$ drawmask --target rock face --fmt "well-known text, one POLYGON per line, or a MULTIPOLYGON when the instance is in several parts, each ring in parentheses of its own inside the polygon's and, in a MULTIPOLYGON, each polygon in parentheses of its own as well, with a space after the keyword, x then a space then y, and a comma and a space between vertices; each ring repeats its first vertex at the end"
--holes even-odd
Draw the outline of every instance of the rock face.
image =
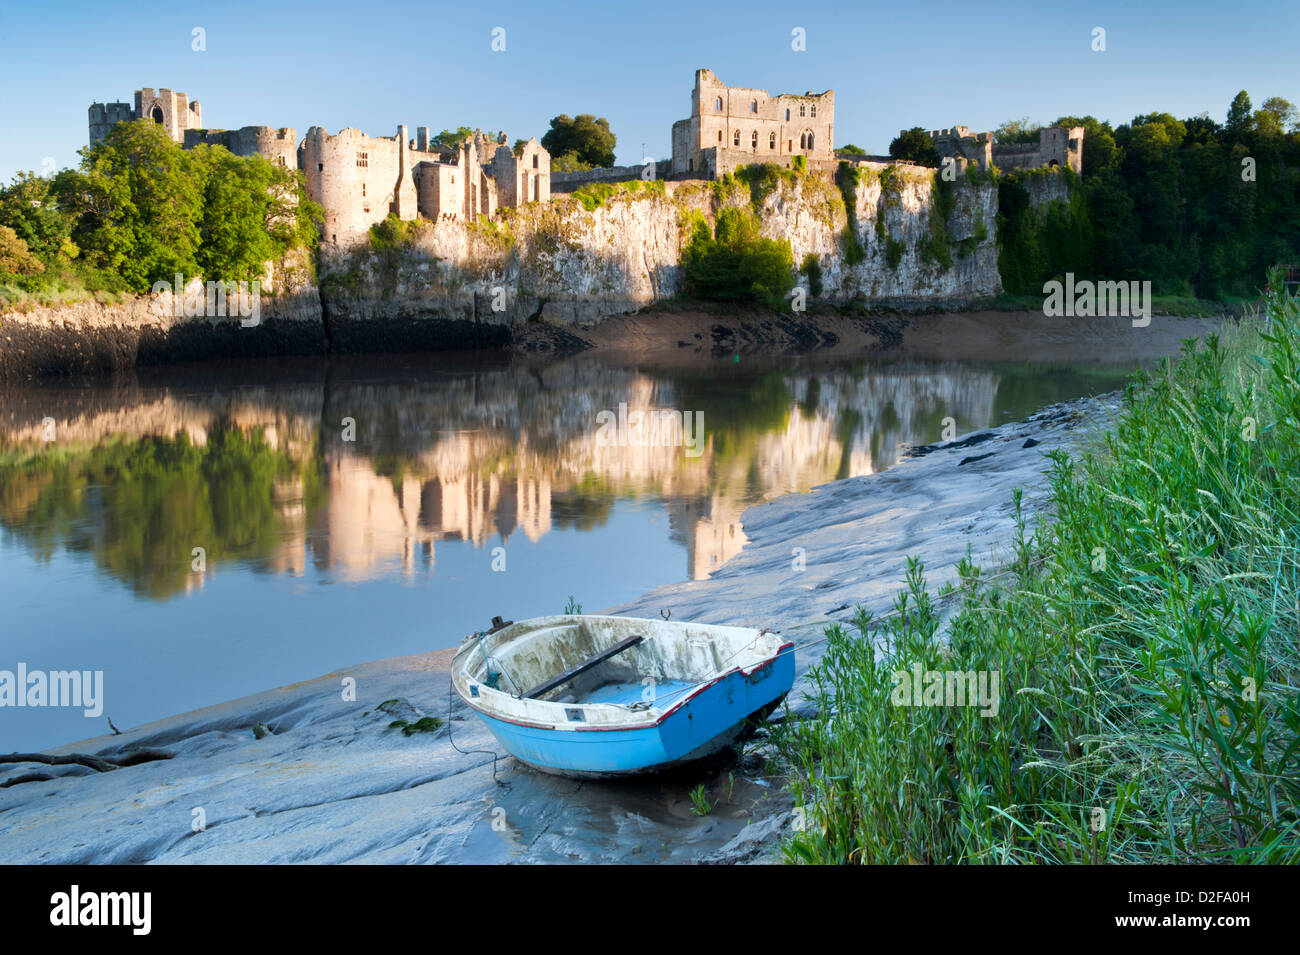
POLYGON ((114 306, 90 302, 0 316, 0 376, 98 371, 162 361, 264 354, 414 350, 505 345, 516 326, 534 319, 565 326, 587 326, 611 315, 628 313, 677 296, 683 283, 681 255, 699 218, 714 226, 722 209, 748 207, 758 214, 762 236, 788 240, 798 268, 812 255, 822 271, 818 296, 807 274, 799 278, 810 303, 956 306, 1000 291, 994 230, 997 210, 997 186, 961 180, 948 186, 944 204, 932 172, 915 167, 862 163, 850 210, 838 186, 826 174, 785 175, 759 196, 741 181, 637 182, 604 186, 604 196, 566 196, 505 211, 499 220, 410 222, 403 237, 389 248, 322 254, 319 289, 304 264, 284 271, 279 295, 265 299, 261 325, 252 329, 229 319, 159 317, 154 295, 114 306))
POLYGON ((183 299, 177 316, 177 297, 168 292, 107 304, 92 300, 63 305, 0 313, 0 380, 43 375, 71 375, 110 372, 143 365, 218 358, 281 355, 323 354, 326 350, 319 294, 305 258, 270 267, 255 319, 241 319, 237 309, 226 307, 226 315, 185 317, 183 299))
POLYGON ((957 305, 1000 292, 994 231, 998 197, 993 184, 954 183, 950 215, 936 214, 937 190, 932 175, 914 168, 863 165, 864 174, 854 196, 852 224, 840 190, 827 176, 807 175, 778 183, 772 191, 756 200, 744 183, 623 183, 592 209, 575 197, 556 197, 549 203, 510 210, 499 223, 442 222, 422 229, 404 247, 378 252, 363 250, 323 263, 322 298, 331 347, 340 351, 366 350, 415 341, 474 344, 504 341, 512 326, 532 318, 563 325, 589 325, 609 315, 628 313, 677 295, 682 285, 681 257, 697 215, 713 226, 722 209, 753 205, 767 238, 788 239, 797 265, 813 254, 822 268, 821 296, 812 296, 807 277, 801 279, 811 300, 842 306, 854 302, 957 305), (937 229, 952 262, 944 265, 930 253, 937 229), (851 227, 864 254, 855 262, 846 253, 846 233, 851 227))

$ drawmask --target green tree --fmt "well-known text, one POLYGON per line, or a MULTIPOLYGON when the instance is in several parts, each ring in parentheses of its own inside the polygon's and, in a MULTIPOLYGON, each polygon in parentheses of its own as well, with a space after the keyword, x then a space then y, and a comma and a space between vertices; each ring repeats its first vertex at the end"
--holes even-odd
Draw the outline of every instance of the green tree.
POLYGON ((1252 105, 1246 90, 1240 90, 1230 104, 1225 125, 1225 132, 1231 140, 1238 141, 1251 131, 1252 123, 1252 105))
POLYGON ((565 113, 550 120, 550 128, 541 141, 542 146, 554 157, 565 157, 572 153, 572 161, 585 164, 588 168, 614 166, 616 138, 607 119, 597 118, 591 114, 581 114, 571 118, 565 113))
POLYGON ((1253 117, 1256 130, 1265 136, 1280 137, 1288 131, 1295 131, 1297 127, 1297 109, 1293 104, 1283 98, 1274 96, 1265 100, 1260 110, 1256 111, 1253 117))
POLYGON ((9 187, 0 190, 0 224, 10 227, 27 245, 31 252, 48 265, 53 264, 61 257, 65 260, 75 258, 78 251, 71 238, 72 218, 61 210, 51 192, 51 180, 37 176, 31 171, 17 173, 9 187))
POLYGON ((1041 126, 1026 117, 1018 119, 1009 120, 998 126, 994 131, 994 142, 999 145, 1012 145, 1038 142, 1041 126))
POLYGON ((26 242, 9 226, 0 225, 0 276, 20 276, 44 273, 45 266, 29 249, 26 242))
POLYGON ((432 140, 433 144, 446 148, 453 148, 474 135, 475 130, 466 126, 462 126, 454 131, 445 129, 436 135, 432 140))
POLYGON ((718 216, 716 228, 712 231, 702 216, 696 216, 691 236, 682 256, 687 294, 697 298, 731 301, 761 300, 773 308, 779 308, 795 284, 793 253, 788 239, 775 240, 761 237, 759 220, 748 207, 723 209, 718 216))
POLYGON ((890 143, 889 152, 891 158, 907 161, 930 167, 939 167, 941 160, 940 155, 928 133, 920 127, 914 127, 903 132, 890 143))
POLYGON ((55 177, 53 190, 61 205, 77 218, 72 237, 91 264, 116 273, 134 290, 143 291, 160 278, 170 280, 178 273, 188 277, 199 273, 197 256, 204 189, 203 171, 191 154, 170 140, 160 125, 147 120, 116 124, 106 138, 83 152, 81 170, 64 170, 55 177))

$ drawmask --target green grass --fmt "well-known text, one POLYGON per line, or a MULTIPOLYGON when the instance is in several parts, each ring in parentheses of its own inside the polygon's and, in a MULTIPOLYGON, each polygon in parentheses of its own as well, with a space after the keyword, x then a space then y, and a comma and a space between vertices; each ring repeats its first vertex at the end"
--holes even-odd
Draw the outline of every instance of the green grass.
POLYGON ((623 195, 663 196, 665 192, 664 180, 638 180, 640 179, 614 183, 597 182, 584 185, 574 190, 570 195, 577 199, 588 212, 594 211, 611 198, 623 195))
POLYGON ((788 861, 844 863, 1297 863, 1300 858, 1300 549, 1300 307, 1274 287, 1261 314, 1132 380, 1111 431, 1075 456, 1050 455, 1051 516, 1030 533, 1014 500, 1019 528, 1011 564, 991 578, 964 560, 958 586, 932 595, 915 561, 891 617, 874 620, 860 611, 852 628, 830 627, 826 654, 809 678, 822 719, 789 724, 776 736, 791 792, 808 814, 808 827, 784 845, 788 861), (997 673, 1000 680, 997 714, 969 705, 896 705, 894 672, 924 670, 997 673), (939 601, 954 600, 953 618, 941 628, 939 601))
POLYGON ((692 813, 698 816, 706 816, 712 813, 714 805, 707 796, 704 784, 701 783, 691 790, 689 795, 692 803, 692 813))

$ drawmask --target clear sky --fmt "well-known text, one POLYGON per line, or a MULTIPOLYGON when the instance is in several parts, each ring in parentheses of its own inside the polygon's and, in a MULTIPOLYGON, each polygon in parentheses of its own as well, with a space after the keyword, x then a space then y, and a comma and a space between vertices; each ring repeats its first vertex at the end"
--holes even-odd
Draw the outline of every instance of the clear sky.
POLYGON ((462 125, 540 138, 553 115, 587 112, 608 118, 618 137, 618 162, 669 156, 671 123, 688 115, 694 69, 708 66, 727 84, 764 88, 773 93, 836 90, 836 146, 852 142, 880 154, 902 127, 967 125, 981 131, 1022 115, 1044 123, 1064 114, 1090 114, 1118 123, 1157 109, 1185 117, 1207 110, 1221 122, 1233 94, 1245 87, 1256 106, 1273 94, 1300 103, 1300 74, 1295 45, 1300 29, 1299 0, 1094 2, 1001 2, 990 0, 907 2, 712 2, 494 3, 352 2, 25 2, 2 0, 0 7, 0 176, 6 183, 16 170, 72 166, 87 138, 87 108, 93 101, 130 100, 136 87, 169 87, 200 100, 206 127, 293 126, 300 139, 311 125, 391 136, 401 123, 438 130, 462 125), (792 51, 791 36, 797 26, 806 31, 806 52, 792 51), (1094 27, 1106 29, 1106 52, 1092 51, 1094 27), (505 51, 492 51, 493 28, 505 28, 505 51), (194 28, 205 30, 206 50, 192 50, 194 28))

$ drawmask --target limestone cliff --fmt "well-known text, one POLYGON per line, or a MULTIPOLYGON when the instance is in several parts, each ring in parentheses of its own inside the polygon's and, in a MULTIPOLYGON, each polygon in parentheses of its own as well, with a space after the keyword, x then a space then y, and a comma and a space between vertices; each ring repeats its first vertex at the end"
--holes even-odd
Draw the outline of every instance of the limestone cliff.
POLYGON ((779 180, 767 195, 757 196, 742 182, 630 183, 587 198, 566 196, 508 211, 500 221, 418 223, 402 243, 379 251, 364 249, 322 263, 322 300, 331 346, 343 350, 367 347, 368 342, 467 344, 505 341, 511 326, 534 317, 560 324, 584 325, 613 314, 630 312, 677 295, 682 285, 681 257, 695 213, 713 224, 722 208, 754 204, 764 237, 789 239, 796 264, 812 253, 822 266, 822 294, 809 300, 844 306, 855 301, 948 305, 959 304, 1000 292, 994 231, 997 205, 996 186, 962 181, 951 185, 951 210, 941 215, 933 175, 907 167, 873 170, 867 166, 854 193, 852 224, 841 190, 826 176, 807 175, 779 180), (855 257, 846 251, 851 228, 863 253, 855 257), (948 251, 948 263, 935 256, 936 243, 948 251))

